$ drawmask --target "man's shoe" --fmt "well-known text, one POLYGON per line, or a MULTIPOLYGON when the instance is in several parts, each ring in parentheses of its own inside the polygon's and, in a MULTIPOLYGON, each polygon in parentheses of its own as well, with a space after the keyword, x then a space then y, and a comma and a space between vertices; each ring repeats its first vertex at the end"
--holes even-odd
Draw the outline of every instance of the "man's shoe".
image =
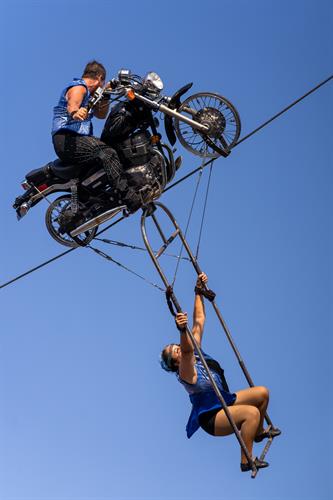
POLYGON ((143 206, 143 204, 141 196, 132 189, 129 189, 123 198, 124 205, 125 203, 127 207, 127 208, 130 213, 133 213, 143 206))
MULTIPOLYGON (((254 463, 257 469, 269 467, 269 463, 265 461, 260 460, 256 457, 254 460, 254 463)), ((246 462, 247 463, 242 463, 240 464, 241 470, 242 472, 246 472, 252 470, 251 466, 246 462)))
POLYGON ((273 438, 280 435, 281 434, 281 430, 277 428, 272 428, 265 431, 254 438, 254 442, 258 443, 262 441, 264 439, 273 437, 271 438, 273 438))

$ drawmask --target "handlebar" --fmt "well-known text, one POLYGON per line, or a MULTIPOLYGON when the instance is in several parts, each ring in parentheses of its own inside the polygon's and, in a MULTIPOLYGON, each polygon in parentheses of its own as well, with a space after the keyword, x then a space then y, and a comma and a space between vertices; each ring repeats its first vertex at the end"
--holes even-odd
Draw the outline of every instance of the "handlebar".
POLYGON ((136 97, 150 107, 156 110, 158 109, 160 103, 168 103, 171 99, 160 95, 158 96, 152 96, 146 88, 147 92, 142 92, 145 88, 142 78, 137 75, 130 74, 122 76, 120 73, 120 79, 114 78, 107 82, 106 86, 98 88, 90 99, 88 106, 88 111, 91 111, 101 99, 106 97, 111 98, 111 94, 115 94, 119 97, 126 96, 129 90, 134 91, 136 97))

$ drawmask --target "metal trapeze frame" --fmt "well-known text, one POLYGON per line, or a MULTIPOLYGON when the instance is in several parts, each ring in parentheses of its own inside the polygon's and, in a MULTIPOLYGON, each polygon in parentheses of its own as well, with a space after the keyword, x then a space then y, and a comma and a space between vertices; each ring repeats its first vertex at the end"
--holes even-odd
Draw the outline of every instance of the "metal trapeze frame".
MULTIPOLYGON (((179 237, 197 274, 201 274, 202 271, 185 238, 176 220, 168 208, 160 202, 155 202, 143 208, 143 213, 141 219, 141 230, 145 246, 165 286, 169 291, 170 298, 177 312, 182 312, 180 305, 158 261, 159 258, 174 240, 179 237), (162 240, 163 244, 155 254, 152 249, 148 239, 146 227, 146 219, 150 216, 162 240), (167 239, 156 217, 156 209, 158 208, 163 211, 171 221, 176 230, 167 239)), ((255 478, 258 471, 252 458, 237 427, 226 403, 215 381, 199 346, 191 330, 187 327, 186 331, 189 336, 196 351, 206 371, 213 388, 224 410, 230 424, 232 428, 252 470, 251 477, 255 478)), ((214 300, 210 300, 221 325, 234 352, 239 362, 241 368, 250 387, 254 387, 254 383, 236 346, 233 340, 230 332, 214 300)), ((270 436, 259 458, 260 460, 264 459, 273 441, 274 437, 270 436)), ((268 425, 268 429, 274 429, 271 419, 266 412, 265 419, 268 425)), ((206 285, 204 289, 208 290, 206 285)))

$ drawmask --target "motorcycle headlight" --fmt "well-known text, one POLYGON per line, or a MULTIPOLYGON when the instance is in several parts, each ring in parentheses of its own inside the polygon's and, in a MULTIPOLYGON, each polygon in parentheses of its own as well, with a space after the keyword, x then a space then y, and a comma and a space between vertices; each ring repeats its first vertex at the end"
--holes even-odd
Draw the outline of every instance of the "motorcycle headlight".
POLYGON ((155 92, 160 93, 163 89, 164 87, 163 82, 159 75, 155 72, 150 72, 145 76, 144 80, 149 88, 152 90, 155 90, 155 92))

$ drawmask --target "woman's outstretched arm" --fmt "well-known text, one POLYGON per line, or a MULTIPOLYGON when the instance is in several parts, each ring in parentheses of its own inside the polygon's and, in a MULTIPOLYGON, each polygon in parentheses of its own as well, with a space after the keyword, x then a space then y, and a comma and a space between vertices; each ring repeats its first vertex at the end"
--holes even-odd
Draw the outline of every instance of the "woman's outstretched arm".
MULTIPOLYGON (((176 323, 177 327, 180 331, 180 342, 181 358, 179 368, 179 374, 181 378, 187 382, 192 384, 196 383, 197 378, 197 374, 195 366, 194 348, 191 339, 186 330, 187 326, 187 313, 178 313, 176 316, 176 323)), ((201 295, 196 291, 193 315, 193 325, 192 332, 200 347, 205 319, 205 312, 203 299, 201 295)), ((198 276, 196 284, 196 288, 201 288, 208 280, 206 275, 203 273, 198 276)))
POLYGON ((202 273, 197 277, 196 288, 194 305, 193 316, 193 326, 192 331, 195 338, 200 347, 201 345, 205 321, 205 308, 203 296, 198 292, 208 281, 208 276, 204 273, 202 273))

